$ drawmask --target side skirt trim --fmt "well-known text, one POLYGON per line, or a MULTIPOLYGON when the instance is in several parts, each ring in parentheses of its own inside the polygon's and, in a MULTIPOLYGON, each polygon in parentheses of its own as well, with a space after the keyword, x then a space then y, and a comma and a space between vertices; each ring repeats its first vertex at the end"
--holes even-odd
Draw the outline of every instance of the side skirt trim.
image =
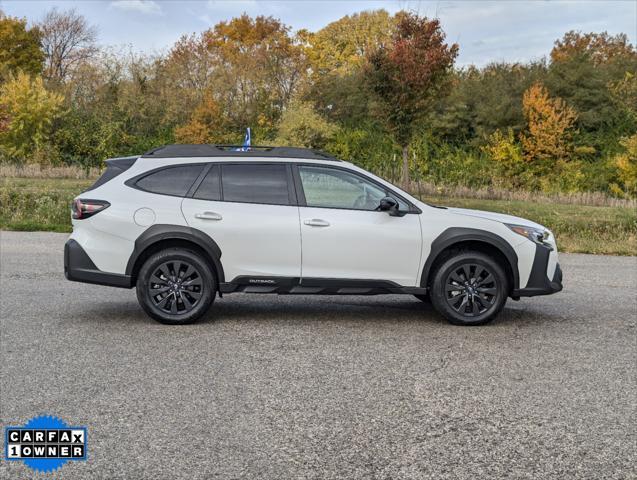
POLYGON ((220 283, 219 288, 221 293, 234 293, 238 292, 253 293, 314 295, 366 295, 389 294, 404 294, 421 295, 426 293, 427 289, 418 287, 405 287, 390 281, 382 280, 348 279, 315 278, 281 277, 238 276, 231 282, 220 283))

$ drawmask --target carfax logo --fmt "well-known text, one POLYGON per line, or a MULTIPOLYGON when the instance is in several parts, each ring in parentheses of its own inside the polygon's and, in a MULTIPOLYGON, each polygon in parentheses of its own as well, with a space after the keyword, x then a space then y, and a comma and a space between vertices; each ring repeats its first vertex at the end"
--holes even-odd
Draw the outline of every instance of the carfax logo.
POLYGON ((5 426, 5 459, 12 461, 22 461, 28 466, 37 471, 44 472, 53 472, 69 461, 87 460, 87 427, 70 427, 62 420, 53 416, 38 416, 30 420, 23 426, 5 426))

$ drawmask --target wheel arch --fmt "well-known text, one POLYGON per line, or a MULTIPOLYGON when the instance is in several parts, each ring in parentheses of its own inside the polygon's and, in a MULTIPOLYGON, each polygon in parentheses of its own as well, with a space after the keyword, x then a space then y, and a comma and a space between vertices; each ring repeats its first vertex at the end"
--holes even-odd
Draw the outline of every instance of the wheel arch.
POLYGON ((421 276, 421 287, 428 287, 437 267, 454 252, 460 250, 476 250, 492 256, 500 261, 506 272, 510 285, 509 291, 519 288, 518 258, 515 251, 508 242, 501 237, 491 232, 476 229, 457 227, 452 227, 441 233, 432 243, 430 253, 425 263, 421 276))
POLYGON ((137 275, 146 259, 160 250, 177 247, 186 248, 199 252, 211 266, 218 286, 226 280, 221 260, 221 250, 216 242, 205 233, 187 226, 163 225, 158 224, 150 227, 135 241, 135 245, 126 267, 126 274, 131 276, 133 286, 137 280, 137 275))

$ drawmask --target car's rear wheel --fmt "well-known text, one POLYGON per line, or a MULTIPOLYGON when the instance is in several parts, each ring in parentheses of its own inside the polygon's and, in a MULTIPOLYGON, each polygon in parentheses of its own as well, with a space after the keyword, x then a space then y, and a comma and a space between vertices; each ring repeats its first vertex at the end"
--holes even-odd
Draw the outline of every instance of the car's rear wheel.
POLYGON ((153 254, 146 260, 139 272, 136 286, 139 303, 149 316, 162 323, 169 324, 185 324, 192 323, 205 314, 214 300, 216 291, 215 278, 208 263, 196 252, 184 249, 170 248, 153 254))
POLYGON ((461 325, 480 325, 489 322, 501 311, 505 304, 508 296, 508 281, 504 269, 494 258, 480 252, 463 251, 453 256, 442 263, 436 271, 430 286, 430 295, 433 306, 441 314, 452 324, 461 325))

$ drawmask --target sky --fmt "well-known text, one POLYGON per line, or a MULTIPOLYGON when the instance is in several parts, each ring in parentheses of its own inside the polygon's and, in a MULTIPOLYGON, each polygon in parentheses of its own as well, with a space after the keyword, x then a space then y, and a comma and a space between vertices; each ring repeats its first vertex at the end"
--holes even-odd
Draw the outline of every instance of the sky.
POLYGON ((49 10, 56 7, 60 10, 74 8, 98 28, 100 45, 130 47, 134 50, 150 53, 164 53, 182 35, 205 30, 221 20, 227 20, 245 12, 251 15, 270 15, 280 19, 294 30, 304 28, 314 31, 347 14, 383 8, 392 13, 402 9, 414 11, 426 16, 439 18, 449 41, 461 45, 457 64, 461 66, 472 64, 479 66, 498 61, 525 62, 548 56, 554 41, 570 30, 617 33, 626 33, 633 44, 637 41, 637 0, 440 0, 393 0, 381 1, 359 0, 291 0, 277 1, 255 0, 164 1, 142 0, 88 1, 0 0, 0 9, 7 15, 25 17, 31 22, 37 21, 49 10))

